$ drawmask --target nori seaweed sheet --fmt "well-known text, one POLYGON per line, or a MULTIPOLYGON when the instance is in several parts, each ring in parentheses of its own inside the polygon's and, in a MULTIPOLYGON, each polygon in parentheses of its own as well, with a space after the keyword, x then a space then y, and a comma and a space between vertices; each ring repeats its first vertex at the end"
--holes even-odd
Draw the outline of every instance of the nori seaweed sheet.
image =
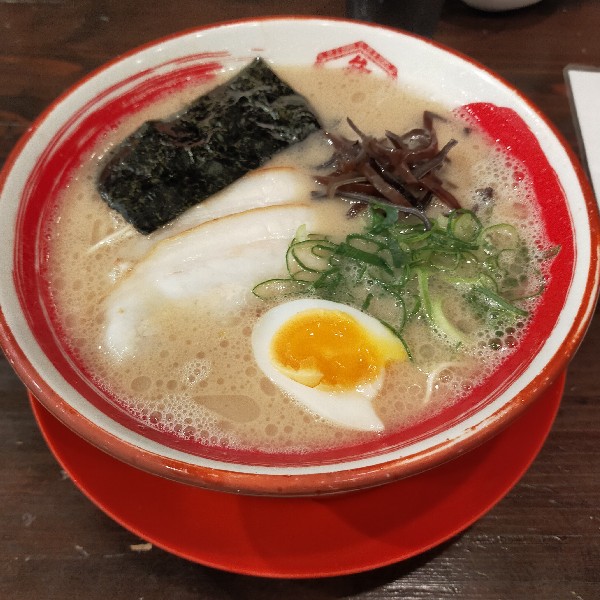
POLYGON ((122 143, 100 174, 98 188, 102 198, 112 208, 116 210, 141 233, 148 234, 270 159, 277 152, 304 139, 320 127, 318 120, 305 99, 277 76, 262 59, 257 58, 232 79, 193 102, 183 113, 171 120, 148 121, 122 143))

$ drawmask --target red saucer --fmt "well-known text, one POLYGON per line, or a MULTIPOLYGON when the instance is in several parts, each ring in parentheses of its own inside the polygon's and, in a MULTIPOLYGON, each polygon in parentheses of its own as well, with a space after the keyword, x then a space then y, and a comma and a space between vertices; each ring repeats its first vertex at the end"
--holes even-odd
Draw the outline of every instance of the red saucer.
POLYGON ((335 576, 364 571, 407 559, 450 539, 490 510, 521 478, 539 451, 549 431, 559 406, 565 382, 564 373, 535 404, 515 422, 491 440, 465 455, 433 470, 393 483, 369 490, 324 498, 285 498, 251 497, 208 491, 154 476, 122 463, 92 446, 65 427, 32 397, 33 410, 45 439, 59 462, 82 492, 110 517, 138 536, 171 553, 201 564, 243 574, 292 578, 335 576))

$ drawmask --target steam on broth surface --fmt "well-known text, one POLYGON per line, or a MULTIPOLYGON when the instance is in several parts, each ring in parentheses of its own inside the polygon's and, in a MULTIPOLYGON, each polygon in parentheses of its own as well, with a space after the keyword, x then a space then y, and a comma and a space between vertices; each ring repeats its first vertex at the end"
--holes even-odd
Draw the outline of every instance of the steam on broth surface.
MULTIPOLYGON (((262 280, 286 276, 285 251, 299 226, 338 242, 369 224, 367 211, 353 219, 347 218, 348 204, 339 199, 313 201, 314 173, 332 151, 319 134, 279 154, 261 170, 244 178, 149 236, 138 234, 102 202, 95 186, 100 168, 112 149, 145 121, 177 113, 205 89, 188 89, 145 109, 125 121, 97 147, 56 202, 55 217, 50 225, 49 280, 56 311, 72 354, 93 374, 96 386, 137 418, 162 430, 210 444, 272 452, 300 452, 342 446, 402 428, 460 398, 489 375, 514 348, 528 319, 519 317, 506 329, 479 333, 479 321, 459 323, 475 342, 459 347, 432 329, 422 314, 410 320, 402 333, 413 359, 386 363, 381 387, 372 399, 372 407, 383 427, 361 432, 318 416, 276 386, 264 373, 252 342, 254 325, 275 304, 252 295, 252 288, 262 280), (177 264, 170 262, 187 240, 206 234, 203 253, 180 262, 193 268, 198 283, 190 287, 177 264), (261 247, 243 232, 273 228, 276 221, 279 228, 261 247), (301 215, 302 220, 274 217, 274 212, 301 215), (284 203, 276 208, 264 205, 284 203)), ((309 100, 325 127, 351 138, 354 134, 345 121, 349 115, 365 133, 380 137, 385 130, 404 131, 420 126, 424 108, 448 118, 435 124, 440 142, 458 139, 442 174, 465 209, 477 207, 485 222, 515 225, 531 250, 547 245, 527 177, 515 180, 512 160, 441 107, 397 88, 395 82, 338 70, 280 68, 278 74, 309 100), (481 202, 481 190, 494 189, 493 207, 481 202)), ((463 306, 448 307, 446 313, 465 315, 463 306)), ((432 206, 432 214, 443 215, 448 209, 432 206)), ((524 303, 531 310, 535 300, 524 303)))

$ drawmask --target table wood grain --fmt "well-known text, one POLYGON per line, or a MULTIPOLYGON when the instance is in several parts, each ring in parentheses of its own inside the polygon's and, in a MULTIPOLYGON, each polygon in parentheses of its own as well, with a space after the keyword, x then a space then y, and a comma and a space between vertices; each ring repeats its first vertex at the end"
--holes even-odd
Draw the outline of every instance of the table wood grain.
MULTIPOLYGON (((0 598, 8 600, 81 598, 90 600, 151 599, 313 599, 348 598, 377 599, 488 600, 493 599, 594 600, 600 598, 600 370, 598 366, 600 320, 597 315, 569 370, 564 398, 547 442, 526 475, 500 503, 466 531, 441 546, 405 562, 361 574, 325 579, 301 580, 273 580, 230 574, 188 562, 154 547, 146 551, 135 551, 141 540, 98 510, 66 477, 44 443, 30 409, 25 390, 3 356, 0 360, 0 598)), ((341 17, 346 13, 344 0, 234 0, 219 2, 203 0, 0 0, 0 162, 35 119, 66 88, 106 61, 138 45, 173 32, 218 21, 272 14, 297 14, 341 17)), ((579 151, 563 79, 563 68, 569 63, 600 65, 600 2, 596 0, 544 0, 526 9, 496 14, 475 11, 457 0, 446 0, 434 39, 476 59, 505 78, 540 107, 575 150, 579 151)))

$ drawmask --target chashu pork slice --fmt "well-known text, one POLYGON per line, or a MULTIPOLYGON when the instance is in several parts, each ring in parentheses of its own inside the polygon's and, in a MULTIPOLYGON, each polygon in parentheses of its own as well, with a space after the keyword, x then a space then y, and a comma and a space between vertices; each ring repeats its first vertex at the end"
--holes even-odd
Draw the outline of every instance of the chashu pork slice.
POLYGON ((108 351, 118 358, 135 355, 136 348, 153 329, 152 322, 153 316, 175 304, 193 301, 196 307, 216 305, 225 313, 240 307, 252 299, 252 288, 261 281, 286 275, 285 260, 286 249, 300 226, 305 225, 310 230, 320 229, 319 212, 307 203, 258 208, 207 222, 158 242, 146 256, 127 273, 105 300, 105 340, 108 351))

